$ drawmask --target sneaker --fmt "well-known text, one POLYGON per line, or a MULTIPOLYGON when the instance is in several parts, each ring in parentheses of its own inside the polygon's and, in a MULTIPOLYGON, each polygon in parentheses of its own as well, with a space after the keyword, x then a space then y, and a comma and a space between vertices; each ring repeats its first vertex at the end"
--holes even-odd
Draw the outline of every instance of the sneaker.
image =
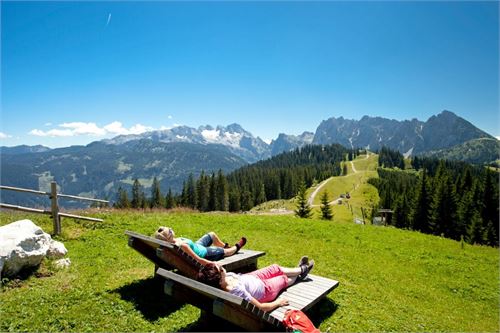
POLYGON ((302 270, 302 272, 299 276, 300 281, 301 280, 304 280, 307 276, 314 266, 314 260, 312 260, 306 264, 300 266, 302 270))
POLYGON ((309 260, 308 257, 309 256, 302 256, 298 264, 298 268, 299 267, 303 265, 307 265, 309 260))
POLYGON ((234 245, 237 247, 237 251, 238 251, 246 244, 247 240, 245 237, 243 237, 234 245))

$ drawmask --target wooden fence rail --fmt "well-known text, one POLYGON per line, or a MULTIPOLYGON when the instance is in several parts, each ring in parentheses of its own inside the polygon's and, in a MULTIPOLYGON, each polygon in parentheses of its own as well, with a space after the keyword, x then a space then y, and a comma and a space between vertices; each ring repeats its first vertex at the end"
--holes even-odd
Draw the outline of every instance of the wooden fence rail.
POLYGON ((48 214, 52 216, 53 222, 53 232, 56 236, 61 233, 61 217, 65 217, 92 221, 97 222, 103 222, 102 219, 88 217, 65 213, 59 212, 58 197, 96 202, 108 204, 110 202, 106 200, 97 199, 57 193, 57 182, 51 182, 51 191, 47 192, 21 188, 0 185, 0 190, 8 190, 41 195, 48 195, 51 201, 51 209, 49 210, 26 207, 4 203, 0 203, 0 208, 24 211, 35 213, 48 214))

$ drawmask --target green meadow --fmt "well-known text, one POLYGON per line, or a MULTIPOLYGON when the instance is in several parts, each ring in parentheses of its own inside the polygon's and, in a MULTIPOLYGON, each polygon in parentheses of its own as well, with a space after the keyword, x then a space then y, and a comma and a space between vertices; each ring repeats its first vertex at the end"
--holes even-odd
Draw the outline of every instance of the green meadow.
MULTIPOLYGON (((72 265, 66 270, 55 270, 48 259, 36 270, 18 279, 4 279, 0 294, 0 331, 37 331, 98 332, 235 330, 220 323, 205 323, 199 320, 200 310, 189 305, 177 303, 163 294, 161 283, 153 279, 153 264, 129 247, 123 231, 130 230, 149 235, 160 225, 172 226, 179 235, 195 238, 212 229, 227 241, 233 242, 243 235, 248 238, 248 248, 266 251, 266 255, 259 260, 259 268, 274 263, 294 267, 301 255, 307 254, 316 261, 314 274, 338 280, 340 285, 308 313, 317 327, 326 332, 378 332, 382 331, 443 332, 499 332, 499 251, 494 248, 470 245, 442 238, 394 228, 355 224, 351 222, 300 219, 293 216, 272 216, 216 213, 112 211, 83 213, 105 219, 103 223, 87 222, 64 219, 62 225, 62 235, 56 238, 67 246, 72 265)), ((50 219, 44 216, 5 212, 0 214, 2 225, 28 217, 49 233, 52 229, 50 219)))

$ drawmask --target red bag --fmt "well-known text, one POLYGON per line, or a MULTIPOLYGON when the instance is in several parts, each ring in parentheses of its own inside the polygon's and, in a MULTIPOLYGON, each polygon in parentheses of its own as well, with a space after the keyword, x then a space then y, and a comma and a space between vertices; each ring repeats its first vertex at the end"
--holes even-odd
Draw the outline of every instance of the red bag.
POLYGON ((290 309, 285 312, 284 320, 283 318, 283 323, 287 331, 307 333, 320 333, 320 330, 316 328, 309 318, 307 317, 305 313, 299 310, 290 309))

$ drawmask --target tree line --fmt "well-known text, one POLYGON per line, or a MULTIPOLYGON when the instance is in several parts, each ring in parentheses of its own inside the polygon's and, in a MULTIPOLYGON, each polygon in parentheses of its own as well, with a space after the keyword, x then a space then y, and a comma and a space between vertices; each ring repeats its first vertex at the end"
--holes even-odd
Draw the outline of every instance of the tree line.
POLYGON ((329 177, 339 175, 347 171, 343 161, 355 158, 358 153, 357 149, 347 149, 340 145, 308 145, 238 169, 226 175, 221 171, 208 173, 203 170, 197 179, 192 173, 184 182, 181 193, 173 193, 170 188, 166 196, 162 196, 158 180, 154 178, 151 188, 151 196, 147 198, 137 178, 132 187, 131 200, 129 194, 124 188, 119 188, 115 204, 116 208, 155 208, 160 207, 171 208, 179 206, 192 208, 202 211, 246 211, 266 201, 278 199, 289 199, 296 196, 301 185, 308 187, 329 177))
MULTIPOLYGON (((463 162, 439 160, 434 158, 414 157, 411 162, 413 170, 409 171, 382 168, 380 163, 387 163, 388 156, 384 156, 381 149, 379 159, 378 178, 373 178, 368 181, 377 188, 380 196, 379 207, 393 209, 393 214, 388 217, 387 223, 396 227, 409 229, 431 234, 438 235, 457 240, 463 239, 472 244, 482 244, 494 246, 498 246, 499 228, 499 173, 484 167, 474 166, 463 162)), ((397 152, 390 152, 390 156, 395 157, 397 152)))

